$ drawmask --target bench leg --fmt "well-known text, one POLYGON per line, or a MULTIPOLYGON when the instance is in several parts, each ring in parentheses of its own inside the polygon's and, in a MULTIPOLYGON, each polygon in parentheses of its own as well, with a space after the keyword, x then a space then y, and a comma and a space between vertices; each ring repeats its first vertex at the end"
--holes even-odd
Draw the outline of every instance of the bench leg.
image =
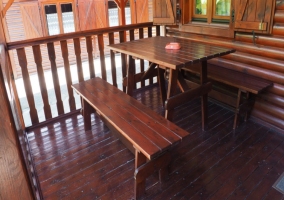
MULTIPOLYGON (((134 194, 135 199, 137 199, 143 195, 145 191, 145 177, 140 179, 136 177, 135 177, 134 194)), ((145 163, 146 163, 146 158, 142 153, 137 150, 135 152, 135 169, 136 169, 145 163)))
POLYGON ((84 125, 85 131, 87 131, 91 130, 91 113, 93 109, 86 100, 82 99, 82 106, 83 111, 84 125))

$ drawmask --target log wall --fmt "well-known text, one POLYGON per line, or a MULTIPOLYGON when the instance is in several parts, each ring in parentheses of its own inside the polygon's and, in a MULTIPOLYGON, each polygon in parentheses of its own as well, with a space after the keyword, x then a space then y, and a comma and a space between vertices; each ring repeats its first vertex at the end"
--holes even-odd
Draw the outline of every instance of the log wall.
POLYGON ((271 35, 256 35, 255 42, 254 44, 252 34, 237 32, 234 39, 229 39, 222 37, 213 37, 206 35, 200 35, 187 33, 178 31, 179 29, 167 27, 167 36, 172 36, 185 37, 191 40, 233 48, 237 50, 235 53, 208 61, 213 64, 243 72, 270 80, 274 82, 274 86, 267 91, 257 96, 252 115, 254 118, 266 123, 272 127, 280 130, 284 130, 284 1, 277 1, 276 9, 274 19, 273 30, 271 35))

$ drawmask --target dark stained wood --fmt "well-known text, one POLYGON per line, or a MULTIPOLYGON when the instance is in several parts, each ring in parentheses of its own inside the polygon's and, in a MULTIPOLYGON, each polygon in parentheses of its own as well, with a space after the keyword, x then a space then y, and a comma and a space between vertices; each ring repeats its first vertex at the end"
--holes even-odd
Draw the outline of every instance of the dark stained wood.
MULTIPOLYGON (((182 67, 189 66, 195 63, 201 63, 201 74, 200 78, 201 84, 205 84, 207 81, 207 60, 234 52, 236 50, 230 49, 226 49, 221 47, 210 45, 205 45, 201 43, 197 43, 182 39, 158 36, 153 38, 148 38, 119 44, 109 45, 110 48, 114 50, 122 53, 131 56, 147 60, 169 70, 169 77, 167 93, 167 99, 168 99, 176 93, 178 76, 179 71, 182 67), (181 44, 181 49, 177 50, 169 50, 165 49, 166 44, 171 42, 177 42, 181 44)), ((129 59, 128 75, 127 94, 131 95, 134 88, 134 72, 133 61, 129 59)), ((207 124, 207 94, 203 94, 202 99, 202 116, 203 128, 205 131, 207 124)), ((165 85, 160 85, 161 89, 166 91, 165 85)), ((166 117, 171 118, 166 111, 166 117)), ((163 96, 164 98, 164 92, 161 92, 163 96)), ((150 65, 150 70, 153 65, 150 65)), ((163 99, 164 102, 166 99, 163 99)), ((151 85, 151 79, 150 82, 151 85)))
POLYGON ((31 85, 30 77, 28 73, 27 66, 27 62, 26 58, 25 49, 23 48, 17 50, 17 53, 20 65, 22 70, 22 74, 26 77, 23 81, 24 81, 25 91, 26 91, 26 95, 30 109, 30 115, 32 123, 33 124, 35 124, 39 122, 38 116, 37 113, 35 106, 35 102, 33 97, 33 93, 31 85))
MULTIPOLYGON (((126 77, 127 65, 126 56, 125 54, 121 54, 121 60, 122 72, 122 76, 125 77, 126 77)), ((126 41, 125 36, 125 31, 119 31, 119 42, 121 43, 126 41)), ((124 85, 123 90, 125 92, 126 92, 126 88, 124 85)))
POLYGON ((65 40, 61 41, 60 42, 61 46, 62 56, 64 60, 65 76, 66 78, 67 88, 69 100, 70 111, 72 111, 76 110, 75 100, 72 88, 71 87, 72 82, 70 66, 68 58, 69 53, 68 52, 67 41, 65 40))
MULTIPOLYGON (((143 28, 139 28, 139 39, 143 39, 144 37, 144 29, 143 28)), ((144 64, 144 60, 142 59, 140 59, 140 71, 143 72, 144 72, 145 68, 144 64)), ((143 79, 141 82, 141 87, 144 87, 145 86, 145 82, 143 79)))
MULTIPOLYGON (((23 136, 23 132, 17 132, 16 126, 19 126, 18 121, 14 122, 12 113, 9 102, 15 101, 9 98, 7 94, 11 95, 10 90, 5 91, 10 88, 7 77, 8 73, 7 74, 4 72, 8 72, 8 63, 1 59, 0 76, 0 118, 1 122, 0 135, 0 150, 1 154, 0 159, 0 198, 3 199, 28 200, 33 199, 35 194, 29 178, 23 154, 27 152, 21 152, 20 143, 18 137, 23 136)), ((0 29, 1 50, 1 57, 5 58, 7 55, 4 50, 3 37, 2 33, 2 29, 0 29)))
POLYGON ((40 89, 43 102, 44 106, 43 104, 45 119, 49 119, 52 118, 51 109, 49 104, 47 90, 46 83, 44 75, 44 73, 42 65, 42 61, 41 50, 39 45, 37 45, 32 47, 33 49, 33 51, 35 62, 37 66, 38 79, 39 81, 40 89))
MULTIPOLYGON (((115 55, 113 51, 111 49, 110 52, 111 66, 112 76, 112 80, 113 86, 117 87, 117 77, 116 68, 115 55)), ((114 33, 109 33, 109 44, 114 44, 114 33)))
POLYGON ((52 79, 53 79, 55 94, 57 101, 57 103, 56 101, 58 115, 64 114, 63 102, 61 96, 60 86, 58 74, 56 64, 56 58, 54 46, 54 43, 47 43, 47 45, 48 53, 51 65, 52 79))
POLYGON ((104 45, 103 36, 104 35, 100 34, 98 36, 98 44, 100 53, 100 57, 101 71, 102 78, 103 80, 107 80, 106 69, 105 60, 104 49, 104 45))
POLYGON ((104 34, 112 32, 126 31, 135 28, 139 29, 140 28, 149 27, 153 26, 153 22, 148 22, 144 23, 127 25, 126 25, 122 27, 111 27, 95 29, 85 31, 73 32, 74 33, 61 34, 53 36, 44 37, 33 39, 32 39, 21 41, 7 43, 8 49, 9 50, 26 47, 51 42, 56 42, 60 40, 66 40, 76 38, 91 36, 95 35, 104 34))
MULTIPOLYGON (((154 158, 156 154, 162 153, 166 149, 178 142, 182 138, 189 134, 189 133, 176 129, 178 128, 166 120, 157 116, 145 107, 145 108, 129 96, 117 89, 113 89, 110 85, 103 81, 99 78, 95 78, 72 86, 92 107, 94 107, 97 113, 107 120, 129 140, 133 143, 133 145, 149 159, 154 158), (108 99, 115 99, 115 101, 111 101, 108 99), (163 131, 160 133, 156 130, 163 131), (176 131, 170 131, 174 129, 176 131)), ((88 131, 90 128, 88 123, 88 125, 88 131)))
POLYGON ((76 57, 77 69, 78 74, 78 78, 79 82, 85 81, 84 80, 84 78, 82 66, 81 53, 81 49, 80 38, 73 38, 74 45, 74 49, 76 57))
POLYGON ((93 44, 92 36, 88 36, 87 38, 86 36, 86 43, 88 55, 89 67, 90 74, 90 78, 94 78, 95 76, 94 60, 93 55, 93 46, 92 42, 93 44))
MULTIPOLYGON (((280 175, 277 171, 283 169, 283 147, 284 136, 268 128, 249 119, 246 123, 242 123, 236 131, 232 131, 234 112, 208 101, 208 122, 209 130, 202 133, 199 117, 201 116, 200 101, 196 99, 178 108, 178 113, 173 119, 176 124, 193 133, 186 138, 171 154, 173 160, 170 165, 169 178, 160 185, 158 173, 153 174, 146 182, 146 190, 141 199, 205 199, 209 198, 218 199, 226 199, 236 194, 239 197, 253 197, 271 199, 283 199, 284 195, 272 188, 272 185, 280 175)), ((27 134, 33 159, 36 163, 36 171, 39 175, 43 193, 44 199, 73 198, 91 199, 95 197, 101 199, 134 199, 134 181, 133 176, 134 170, 134 156, 122 144, 103 124, 98 117, 92 116, 92 130, 84 133, 84 124, 81 116, 75 115, 51 124, 31 130, 27 134), (52 152, 50 149, 57 150, 52 152)), ((156 85, 134 91, 133 96, 162 116, 164 112, 158 86, 156 85)))

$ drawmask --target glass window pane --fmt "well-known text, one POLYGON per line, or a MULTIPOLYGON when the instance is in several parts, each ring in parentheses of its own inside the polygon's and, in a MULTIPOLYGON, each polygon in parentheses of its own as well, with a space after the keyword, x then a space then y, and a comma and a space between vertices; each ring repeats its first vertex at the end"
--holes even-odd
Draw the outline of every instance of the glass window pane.
POLYGON ((61 10, 62 14, 63 26, 64 33, 74 32, 75 30, 74 20, 74 16, 72 8, 72 4, 70 3, 66 4, 61 4, 61 10))
POLYGON ((231 0, 216 0, 216 4, 215 9, 216 7, 215 14, 215 15, 224 16, 230 16, 230 12, 231 0))
POLYGON ((195 0, 195 14, 202 15, 206 15, 207 13, 207 0, 195 0))
POLYGON ((55 35, 60 33, 59 23, 58 18, 57 12, 56 5, 47 5, 43 8, 45 8, 45 12, 46 16, 48 31, 49 35, 55 35))

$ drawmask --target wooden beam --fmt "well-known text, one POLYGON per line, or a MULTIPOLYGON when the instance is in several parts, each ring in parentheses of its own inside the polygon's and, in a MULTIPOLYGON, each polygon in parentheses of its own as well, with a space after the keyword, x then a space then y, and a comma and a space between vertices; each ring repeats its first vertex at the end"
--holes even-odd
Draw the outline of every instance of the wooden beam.
POLYGON ((11 6, 13 4, 14 0, 9 0, 7 4, 5 6, 1 13, 3 19, 5 16, 7 11, 11 6))

